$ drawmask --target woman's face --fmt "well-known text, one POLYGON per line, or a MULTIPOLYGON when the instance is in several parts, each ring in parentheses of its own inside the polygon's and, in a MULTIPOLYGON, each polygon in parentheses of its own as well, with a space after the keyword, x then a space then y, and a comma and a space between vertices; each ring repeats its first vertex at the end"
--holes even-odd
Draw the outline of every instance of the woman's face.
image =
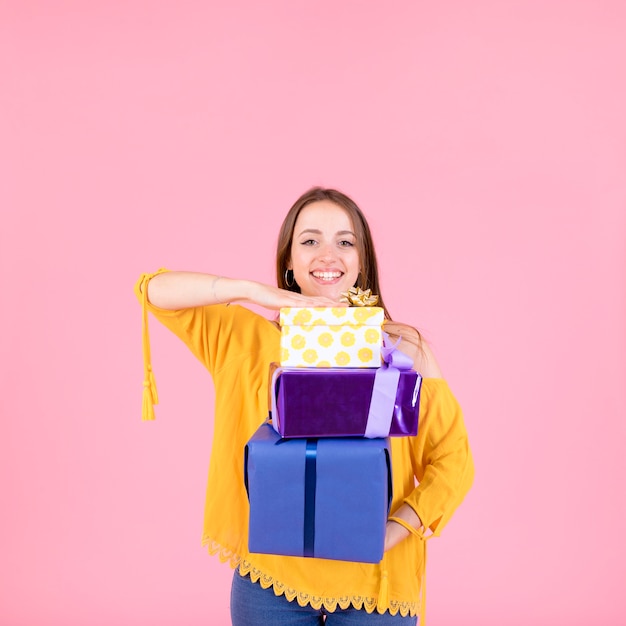
POLYGON ((286 268, 293 270, 295 280, 300 287, 302 294, 309 296, 320 295, 339 301, 342 292, 346 291, 355 284, 360 270, 360 261, 356 243, 356 237, 351 218, 343 208, 328 200, 322 200, 307 205, 300 212, 295 224, 291 248, 291 256, 286 268))

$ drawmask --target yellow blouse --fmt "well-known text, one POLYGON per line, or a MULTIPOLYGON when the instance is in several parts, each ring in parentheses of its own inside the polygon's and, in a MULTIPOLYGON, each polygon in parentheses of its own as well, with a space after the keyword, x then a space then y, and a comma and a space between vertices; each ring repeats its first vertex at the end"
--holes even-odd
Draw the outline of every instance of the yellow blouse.
MULTIPOLYGON (((421 610, 425 561, 425 535, 421 532, 411 535, 386 553, 380 564, 373 564, 249 553, 247 545, 248 529, 248 504, 243 477, 243 452, 245 444, 268 415, 268 364, 279 360, 280 331, 274 323, 242 306, 234 305, 217 305, 172 311, 157 308, 147 301, 147 282, 156 274, 143 274, 135 286, 136 294, 143 306, 145 379, 144 419, 154 419, 152 404, 158 402, 150 362, 147 319, 148 311, 180 338, 206 367, 213 378, 215 390, 214 442, 210 458, 202 542, 210 552, 267 588, 272 586, 276 594, 318 609, 322 606, 329 611, 350 606, 371 611, 416 615, 421 610)), ((392 512, 405 502, 417 513, 427 534, 439 534, 471 486, 474 469, 461 409, 444 379, 426 378, 422 385, 418 436, 391 438, 393 485, 392 512)))

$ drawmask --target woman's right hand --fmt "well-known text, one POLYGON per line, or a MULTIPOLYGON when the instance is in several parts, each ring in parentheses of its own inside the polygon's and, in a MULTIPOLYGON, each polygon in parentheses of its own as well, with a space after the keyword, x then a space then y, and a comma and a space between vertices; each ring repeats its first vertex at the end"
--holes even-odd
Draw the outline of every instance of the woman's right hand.
POLYGON ((172 310, 201 306, 241 302, 252 303, 271 310, 277 310, 283 307, 312 307, 345 306, 328 298, 307 296, 262 283, 241 279, 235 279, 209 274, 190 272, 167 271, 153 277, 148 284, 148 299, 155 307, 172 310))
POLYGON ((307 296, 294 292, 261 283, 250 281, 250 296, 247 301, 261 306, 268 309, 275 310, 285 307, 329 307, 346 306, 346 304, 337 302, 325 297, 317 296, 307 296))

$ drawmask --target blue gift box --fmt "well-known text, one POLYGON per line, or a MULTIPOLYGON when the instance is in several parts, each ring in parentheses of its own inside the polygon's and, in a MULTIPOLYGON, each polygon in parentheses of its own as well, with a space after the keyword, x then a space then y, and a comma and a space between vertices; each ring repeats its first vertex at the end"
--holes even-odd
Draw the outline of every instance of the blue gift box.
POLYGON ((382 559, 386 524, 392 495, 390 449, 387 439, 341 438, 282 439, 267 421, 257 431, 247 444, 245 451, 245 477, 250 506, 249 523, 249 551, 254 552, 375 563, 382 559))

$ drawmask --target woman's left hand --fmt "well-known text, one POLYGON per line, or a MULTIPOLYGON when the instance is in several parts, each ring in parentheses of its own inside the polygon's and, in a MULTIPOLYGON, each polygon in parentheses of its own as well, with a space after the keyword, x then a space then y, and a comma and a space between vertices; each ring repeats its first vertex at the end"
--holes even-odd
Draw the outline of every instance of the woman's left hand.
MULTIPOLYGON (((392 548, 403 540, 409 536, 410 532, 400 524, 390 520, 387 522, 384 547, 385 552, 392 548)), ((416 529, 422 528, 422 524, 420 518, 410 506, 404 504, 392 514, 395 516, 405 521, 416 529)))

